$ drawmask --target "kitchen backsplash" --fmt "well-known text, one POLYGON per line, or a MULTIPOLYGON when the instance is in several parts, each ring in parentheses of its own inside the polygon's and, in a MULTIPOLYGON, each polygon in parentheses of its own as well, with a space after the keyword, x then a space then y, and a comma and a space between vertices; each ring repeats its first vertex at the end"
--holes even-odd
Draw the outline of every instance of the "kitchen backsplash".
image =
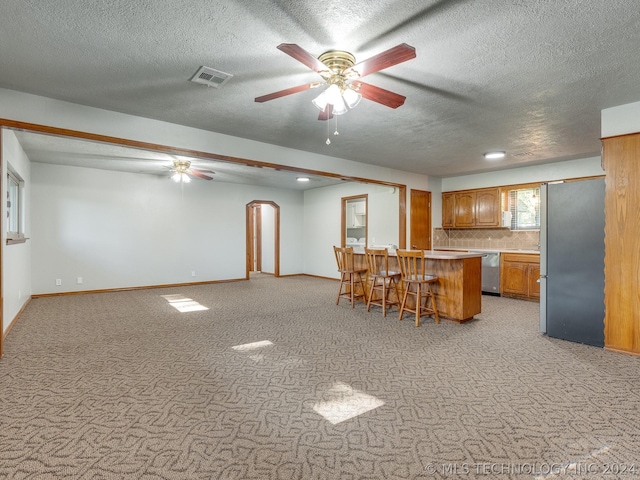
POLYGON ((434 237, 433 248, 454 247, 477 248, 506 249, 528 249, 535 250, 539 249, 539 231, 512 231, 508 229, 448 229, 436 228, 434 231, 434 237))

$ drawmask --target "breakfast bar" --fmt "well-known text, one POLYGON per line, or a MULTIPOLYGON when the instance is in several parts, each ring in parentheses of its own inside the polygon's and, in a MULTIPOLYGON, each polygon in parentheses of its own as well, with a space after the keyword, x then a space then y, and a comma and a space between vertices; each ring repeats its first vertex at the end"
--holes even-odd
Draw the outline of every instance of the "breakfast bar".
MULTIPOLYGON (((461 252, 424 250, 425 271, 439 278, 433 288, 439 313, 442 317, 462 323, 473 319, 474 315, 481 313, 481 262, 482 254, 475 252, 461 252)), ((354 248, 356 266, 367 267, 363 248, 354 248)), ((395 250, 389 248, 389 268, 399 271, 399 267, 395 250)), ((402 281, 399 289, 403 289, 402 281)))

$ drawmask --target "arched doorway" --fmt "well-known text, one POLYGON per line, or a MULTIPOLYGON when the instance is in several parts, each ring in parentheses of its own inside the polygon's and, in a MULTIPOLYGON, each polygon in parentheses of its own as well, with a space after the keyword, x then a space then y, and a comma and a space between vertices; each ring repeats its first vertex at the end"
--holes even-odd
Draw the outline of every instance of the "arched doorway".
POLYGON ((277 278, 280 274, 279 268, 280 260, 280 207, 275 202, 263 200, 254 200, 246 205, 246 278, 249 279, 252 271, 262 271, 266 267, 265 273, 273 273, 277 278))

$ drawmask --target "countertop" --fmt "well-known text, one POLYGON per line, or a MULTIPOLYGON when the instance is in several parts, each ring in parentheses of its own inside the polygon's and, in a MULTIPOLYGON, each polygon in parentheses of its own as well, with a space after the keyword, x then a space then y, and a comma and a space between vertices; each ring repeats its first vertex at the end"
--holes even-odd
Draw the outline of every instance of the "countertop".
POLYGON ((528 249, 520 249, 500 248, 502 249, 494 248, 477 248, 455 247, 437 247, 434 249, 439 251, 446 250, 450 250, 470 252, 488 252, 511 253, 536 254, 540 254, 540 250, 528 249))
MULTIPOLYGON (((476 252, 466 251, 469 249, 461 249, 460 253, 453 251, 428 250, 424 250, 424 257, 428 259, 457 260, 456 259, 472 258, 481 257, 482 255, 481 251, 476 252)), ((364 247, 354 247, 354 253, 359 254, 364 254, 364 247)), ((390 257, 396 257, 396 250, 389 248, 388 251, 390 257)))

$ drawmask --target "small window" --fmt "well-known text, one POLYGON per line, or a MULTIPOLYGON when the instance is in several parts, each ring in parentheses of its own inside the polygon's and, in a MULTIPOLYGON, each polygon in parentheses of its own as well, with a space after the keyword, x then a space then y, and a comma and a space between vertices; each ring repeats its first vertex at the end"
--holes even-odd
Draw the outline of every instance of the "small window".
POLYGON ((24 234, 21 223, 21 198, 22 182, 20 178, 9 170, 7 177, 7 223, 6 227, 8 239, 18 239, 23 238, 24 234))
POLYGON ((513 190, 509 190, 509 210, 511 213, 511 230, 535 230, 540 228, 540 187, 532 188, 513 190))

